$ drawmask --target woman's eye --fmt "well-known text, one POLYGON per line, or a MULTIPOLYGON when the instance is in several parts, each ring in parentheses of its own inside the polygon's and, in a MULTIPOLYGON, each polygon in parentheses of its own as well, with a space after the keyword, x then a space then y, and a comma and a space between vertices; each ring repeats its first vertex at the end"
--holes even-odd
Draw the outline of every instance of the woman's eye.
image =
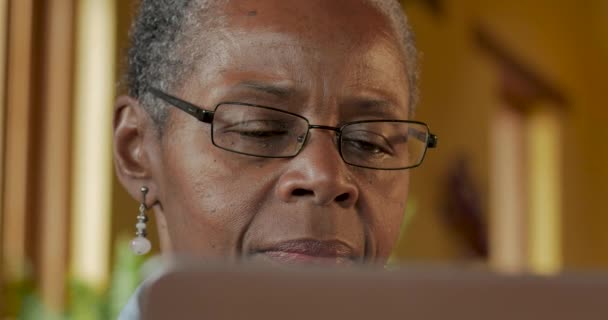
POLYGON ((226 126, 223 132, 227 134, 235 134, 244 138, 255 138, 259 139, 270 138, 278 138, 286 136, 289 134, 288 126, 284 123, 280 121, 268 120, 256 120, 254 121, 246 121, 226 126))
POLYGON ((348 143, 351 147, 358 149, 360 151, 372 154, 390 154, 389 148, 372 142, 361 140, 351 139, 349 139, 344 142, 348 143))
POLYGON ((250 130, 248 131, 237 131, 240 135, 245 137, 260 138, 270 138, 287 135, 288 132, 283 130, 250 130))

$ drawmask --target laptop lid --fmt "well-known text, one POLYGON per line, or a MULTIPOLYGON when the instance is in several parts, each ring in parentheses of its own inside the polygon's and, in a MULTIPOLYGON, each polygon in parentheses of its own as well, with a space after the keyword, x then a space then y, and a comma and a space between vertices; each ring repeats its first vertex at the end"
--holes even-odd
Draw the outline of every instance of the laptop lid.
POLYGON ((143 319, 266 319, 270 320, 299 319, 422 319, 426 320, 445 319, 463 320, 486 319, 536 319, 571 319, 608 320, 608 275, 564 275, 555 277, 503 276, 485 272, 460 269, 419 267, 393 271, 362 270, 272 269, 256 266, 227 266, 191 265, 166 273, 148 287, 143 298, 143 319))

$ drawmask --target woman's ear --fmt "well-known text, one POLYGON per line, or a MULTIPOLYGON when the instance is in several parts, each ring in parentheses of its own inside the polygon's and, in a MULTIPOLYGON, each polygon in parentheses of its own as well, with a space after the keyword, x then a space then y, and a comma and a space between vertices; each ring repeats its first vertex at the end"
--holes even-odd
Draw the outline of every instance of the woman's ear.
POLYGON ((113 150, 116 174, 120 182, 134 199, 141 202, 141 187, 146 186, 150 190, 147 199, 147 207, 158 201, 158 190, 156 182, 154 178, 150 151, 158 147, 155 125, 145 110, 141 107, 136 99, 128 96, 119 96, 116 102, 113 121, 113 134, 114 146, 113 150))
POLYGON ((120 96, 117 100, 113 120, 114 158, 116 174, 121 184, 136 201, 142 201, 141 187, 145 186, 149 190, 146 197, 146 205, 154 210, 161 248, 161 252, 170 252, 172 247, 168 231, 167 224, 159 193, 158 177, 154 173, 154 165, 158 166, 159 160, 153 157, 160 157, 160 144, 158 132, 156 125, 146 111, 141 107, 136 99, 128 96, 120 96))

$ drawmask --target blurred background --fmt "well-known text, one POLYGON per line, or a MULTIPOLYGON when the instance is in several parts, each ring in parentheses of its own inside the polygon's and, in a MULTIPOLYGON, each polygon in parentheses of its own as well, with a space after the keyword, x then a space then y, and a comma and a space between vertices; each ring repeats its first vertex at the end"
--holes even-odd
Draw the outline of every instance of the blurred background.
MULTIPOLYGON (((548 275, 563 271, 608 270, 608 145, 608 109, 606 105, 608 66, 608 1, 529 0, 493 1, 471 0, 408 0, 403 3, 416 33, 422 56, 421 101, 416 118, 428 123, 440 138, 439 149, 430 151, 423 166, 414 170, 409 204, 399 244, 392 258, 393 264, 418 262, 467 265, 510 273, 529 272, 548 275)), ((0 0, 0 251, 2 275, 0 285, 0 319, 99 319, 114 318, 140 279, 142 259, 131 256, 126 243, 133 236, 138 204, 124 192, 113 175, 111 148, 111 121, 114 97, 125 91, 118 85, 124 64, 129 26, 137 0, 0 0)))

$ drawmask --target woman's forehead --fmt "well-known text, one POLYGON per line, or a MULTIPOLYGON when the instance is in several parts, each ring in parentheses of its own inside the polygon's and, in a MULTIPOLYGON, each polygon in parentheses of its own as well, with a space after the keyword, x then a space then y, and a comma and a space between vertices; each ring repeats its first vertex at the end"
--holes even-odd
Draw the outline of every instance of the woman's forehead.
MULTIPOLYGON (((260 1, 229 1, 225 10, 226 17, 224 25, 205 37, 200 39, 204 58, 193 61, 192 74, 183 89, 191 92, 182 92, 196 102, 208 105, 221 101, 223 94, 234 88, 243 89, 242 83, 261 83, 264 87, 285 87, 289 94, 280 99, 272 100, 282 105, 290 98, 296 98, 297 102, 307 100, 314 104, 327 104, 322 99, 334 99, 339 104, 345 101, 379 101, 383 104, 399 107, 406 118, 409 107, 409 84, 405 60, 398 40, 392 32, 389 20, 365 1, 347 0, 321 1, 264 0, 260 1)), ((240 96, 229 96, 234 100, 240 96)))
MULTIPOLYGON (((302 41, 296 37, 272 31, 248 31, 238 30, 223 40, 219 40, 206 59, 200 61, 192 82, 197 91, 215 96, 194 96, 195 101, 218 102, 226 92, 235 91, 250 93, 259 93, 266 97, 272 97, 276 102, 301 101, 311 99, 321 103, 323 98, 345 101, 366 100, 383 101, 387 104, 407 109, 409 97, 407 75, 398 50, 386 39, 379 37, 368 43, 359 43, 359 46, 328 46, 308 40, 302 41)), ((233 100, 239 96, 230 96, 233 100)))
POLYGON ((221 70, 223 68, 252 68, 256 70, 266 69, 275 74, 285 74, 296 69, 300 73, 298 66, 305 66, 307 71, 337 72, 333 69, 352 69, 361 80, 369 79, 369 72, 380 71, 387 77, 396 77, 407 76, 405 58, 398 39, 392 31, 389 20, 364 2, 356 1, 345 1, 359 5, 347 5, 348 11, 325 3, 334 1, 321 1, 322 5, 316 5, 314 1, 294 1, 300 5, 289 6, 290 0, 281 5, 272 6, 274 0, 251 2, 245 1, 249 6, 242 5, 232 9, 227 9, 228 13, 225 25, 205 39, 201 41, 205 55, 201 67, 221 70))
POLYGON ((284 33, 300 34, 304 36, 316 36, 323 34, 329 37, 336 35, 343 38, 345 35, 360 36, 380 30, 391 33, 395 32, 389 17, 384 14, 368 1, 364 0, 305 0, 242 0, 227 2, 223 9, 228 25, 249 29, 263 28, 279 30, 284 33))

